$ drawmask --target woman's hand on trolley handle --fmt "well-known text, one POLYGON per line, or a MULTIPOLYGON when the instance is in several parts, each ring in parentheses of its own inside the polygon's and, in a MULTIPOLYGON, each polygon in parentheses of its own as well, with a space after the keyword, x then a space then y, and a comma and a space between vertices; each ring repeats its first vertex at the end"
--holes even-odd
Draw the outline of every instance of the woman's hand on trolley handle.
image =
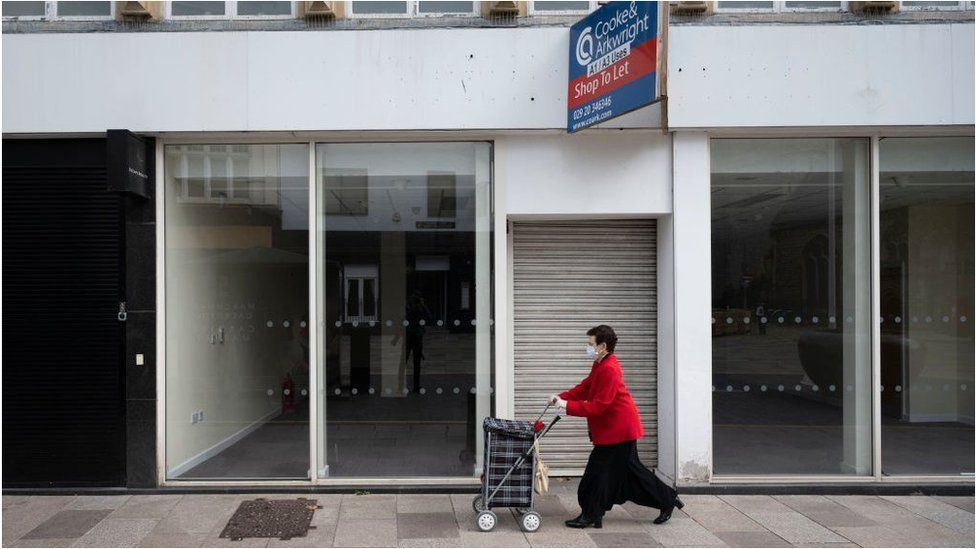
POLYGON ((557 395, 553 395, 549 397, 548 403, 551 405, 555 405, 564 410, 566 409, 566 401, 557 395))

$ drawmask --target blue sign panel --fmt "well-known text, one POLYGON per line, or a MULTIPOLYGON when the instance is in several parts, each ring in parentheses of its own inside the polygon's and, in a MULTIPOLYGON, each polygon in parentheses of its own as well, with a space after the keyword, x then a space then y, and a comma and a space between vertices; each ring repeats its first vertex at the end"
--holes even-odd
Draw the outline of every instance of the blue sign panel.
POLYGON ((567 131, 574 132, 652 103, 657 99, 658 2, 609 2, 570 28, 570 35, 567 131))

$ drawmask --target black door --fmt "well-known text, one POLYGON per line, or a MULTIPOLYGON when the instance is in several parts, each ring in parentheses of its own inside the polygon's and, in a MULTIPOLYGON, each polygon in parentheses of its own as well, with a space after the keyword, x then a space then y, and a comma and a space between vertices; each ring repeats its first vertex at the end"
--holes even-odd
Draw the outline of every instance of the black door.
POLYGON ((3 185, 3 266, 3 486, 121 486, 125 483, 124 416, 124 324, 116 317, 123 290, 123 208, 120 196, 106 191, 106 152, 104 139, 69 139, 61 140, 3 140, 3 185))

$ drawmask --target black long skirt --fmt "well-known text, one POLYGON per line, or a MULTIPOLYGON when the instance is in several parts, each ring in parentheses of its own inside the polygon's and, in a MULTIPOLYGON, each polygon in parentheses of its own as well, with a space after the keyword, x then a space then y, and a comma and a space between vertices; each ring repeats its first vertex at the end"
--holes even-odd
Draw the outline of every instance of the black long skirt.
POLYGON ((626 441, 621 443, 610 445, 595 445, 590 455, 578 491, 578 499, 583 515, 590 519, 600 518, 615 505, 631 501, 641 505, 660 509, 671 506, 678 492, 663 482, 651 471, 642 464, 637 453, 636 441, 626 441))

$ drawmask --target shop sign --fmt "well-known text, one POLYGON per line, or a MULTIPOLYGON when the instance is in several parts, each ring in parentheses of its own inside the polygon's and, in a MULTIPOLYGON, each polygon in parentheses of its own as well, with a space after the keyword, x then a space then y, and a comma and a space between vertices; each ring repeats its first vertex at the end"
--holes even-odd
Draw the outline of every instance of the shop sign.
POLYGON ((108 190, 114 192, 129 193, 147 198, 151 197, 151 190, 152 186, 150 180, 152 170, 150 162, 151 140, 146 140, 127 130, 107 130, 107 170, 108 190))
POLYGON ((606 4, 571 27, 569 49, 568 114, 567 131, 574 132, 608 120, 657 101, 659 90, 658 82, 659 2, 633 1, 629 2, 613 1, 606 4))

